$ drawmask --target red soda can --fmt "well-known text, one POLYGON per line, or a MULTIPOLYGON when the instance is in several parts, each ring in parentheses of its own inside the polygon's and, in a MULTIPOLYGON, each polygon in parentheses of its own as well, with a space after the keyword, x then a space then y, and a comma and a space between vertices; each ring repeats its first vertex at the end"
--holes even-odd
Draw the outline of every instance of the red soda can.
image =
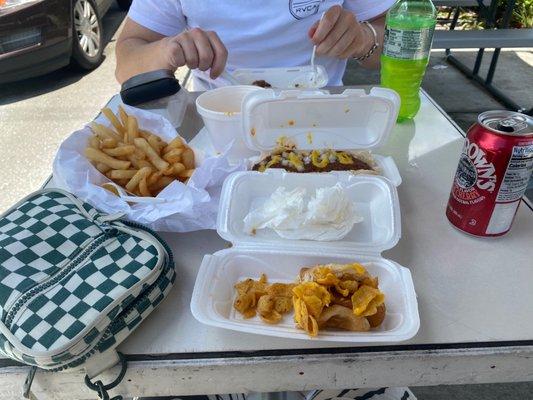
POLYGON ((486 237, 502 235, 509 231, 533 170, 533 118, 517 112, 507 111, 488 111, 479 115, 478 120, 468 131, 455 176, 446 212, 447 218, 457 228, 472 235, 486 237))

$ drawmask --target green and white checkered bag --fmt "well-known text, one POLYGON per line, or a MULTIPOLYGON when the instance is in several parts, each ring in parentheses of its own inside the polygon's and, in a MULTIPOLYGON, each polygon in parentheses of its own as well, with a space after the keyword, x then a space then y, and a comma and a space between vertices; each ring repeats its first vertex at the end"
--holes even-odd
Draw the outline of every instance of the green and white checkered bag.
POLYGON ((0 353, 15 360, 44 369, 55 370, 78 367, 84 367, 91 377, 110 367, 118 361, 115 349, 167 295, 175 279, 175 273, 171 250, 155 233, 139 225, 119 220, 117 216, 106 215, 67 192, 51 189, 37 192, 25 198, 0 217, 0 353))

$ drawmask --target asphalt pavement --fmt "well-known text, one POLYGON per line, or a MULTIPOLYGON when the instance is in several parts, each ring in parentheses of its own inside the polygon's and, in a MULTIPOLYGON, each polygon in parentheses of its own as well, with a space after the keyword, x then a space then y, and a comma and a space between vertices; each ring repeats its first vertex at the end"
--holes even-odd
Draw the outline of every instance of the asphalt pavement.
POLYGON ((114 4, 103 19, 104 33, 106 37, 105 60, 97 69, 89 72, 80 72, 67 67, 43 76, 0 86, 0 213, 20 198, 40 188, 51 172, 53 158, 59 144, 71 133, 93 119, 110 98, 119 91, 120 87, 114 76, 115 58, 115 45, 118 29, 126 14, 114 4))

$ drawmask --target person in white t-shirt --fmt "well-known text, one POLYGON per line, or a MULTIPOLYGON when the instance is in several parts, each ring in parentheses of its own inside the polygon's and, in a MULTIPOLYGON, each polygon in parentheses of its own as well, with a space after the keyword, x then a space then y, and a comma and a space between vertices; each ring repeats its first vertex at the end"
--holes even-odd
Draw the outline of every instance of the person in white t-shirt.
POLYGON ((230 72, 237 68, 281 67, 309 65, 313 45, 317 45, 317 62, 326 67, 329 77, 329 85, 341 85, 347 58, 357 58, 364 67, 378 68, 384 29, 384 14, 396 0, 233 0, 229 2, 221 0, 134 0, 116 46, 117 60, 116 77, 120 83, 137 74, 159 69, 175 70, 179 67, 186 65, 193 70, 195 89, 205 89, 228 84, 218 76, 226 69, 230 72))

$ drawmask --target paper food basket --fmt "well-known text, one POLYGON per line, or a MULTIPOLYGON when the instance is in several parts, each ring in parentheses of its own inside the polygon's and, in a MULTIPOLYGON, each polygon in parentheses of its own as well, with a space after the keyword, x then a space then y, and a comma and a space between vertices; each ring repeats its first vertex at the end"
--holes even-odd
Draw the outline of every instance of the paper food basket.
MULTIPOLYGON (((226 153, 220 155, 210 154, 196 144, 194 139, 188 144, 194 150, 196 165, 195 172, 186 184, 177 180, 169 185, 155 197, 143 197, 131 195, 121 190, 121 196, 116 196, 102 187, 103 183, 111 181, 94 167, 84 155, 88 140, 92 133, 89 125, 73 133, 60 145, 53 164, 54 181, 57 186, 81 198, 100 210, 110 214, 120 213, 130 220, 143 224, 157 231, 184 232, 215 228, 220 191, 224 180, 233 172, 246 169, 244 162, 231 165, 226 153)), ((122 105, 127 113, 136 117, 140 128, 151 132, 167 142, 169 142, 179 135, 169 121, 162 116, 142 109, 122 105)), ((99 115, 95 121, 110 127, 110 123, 103 115, 99 115)), ((111 109, 117 114, 117 105, 111 109)))

